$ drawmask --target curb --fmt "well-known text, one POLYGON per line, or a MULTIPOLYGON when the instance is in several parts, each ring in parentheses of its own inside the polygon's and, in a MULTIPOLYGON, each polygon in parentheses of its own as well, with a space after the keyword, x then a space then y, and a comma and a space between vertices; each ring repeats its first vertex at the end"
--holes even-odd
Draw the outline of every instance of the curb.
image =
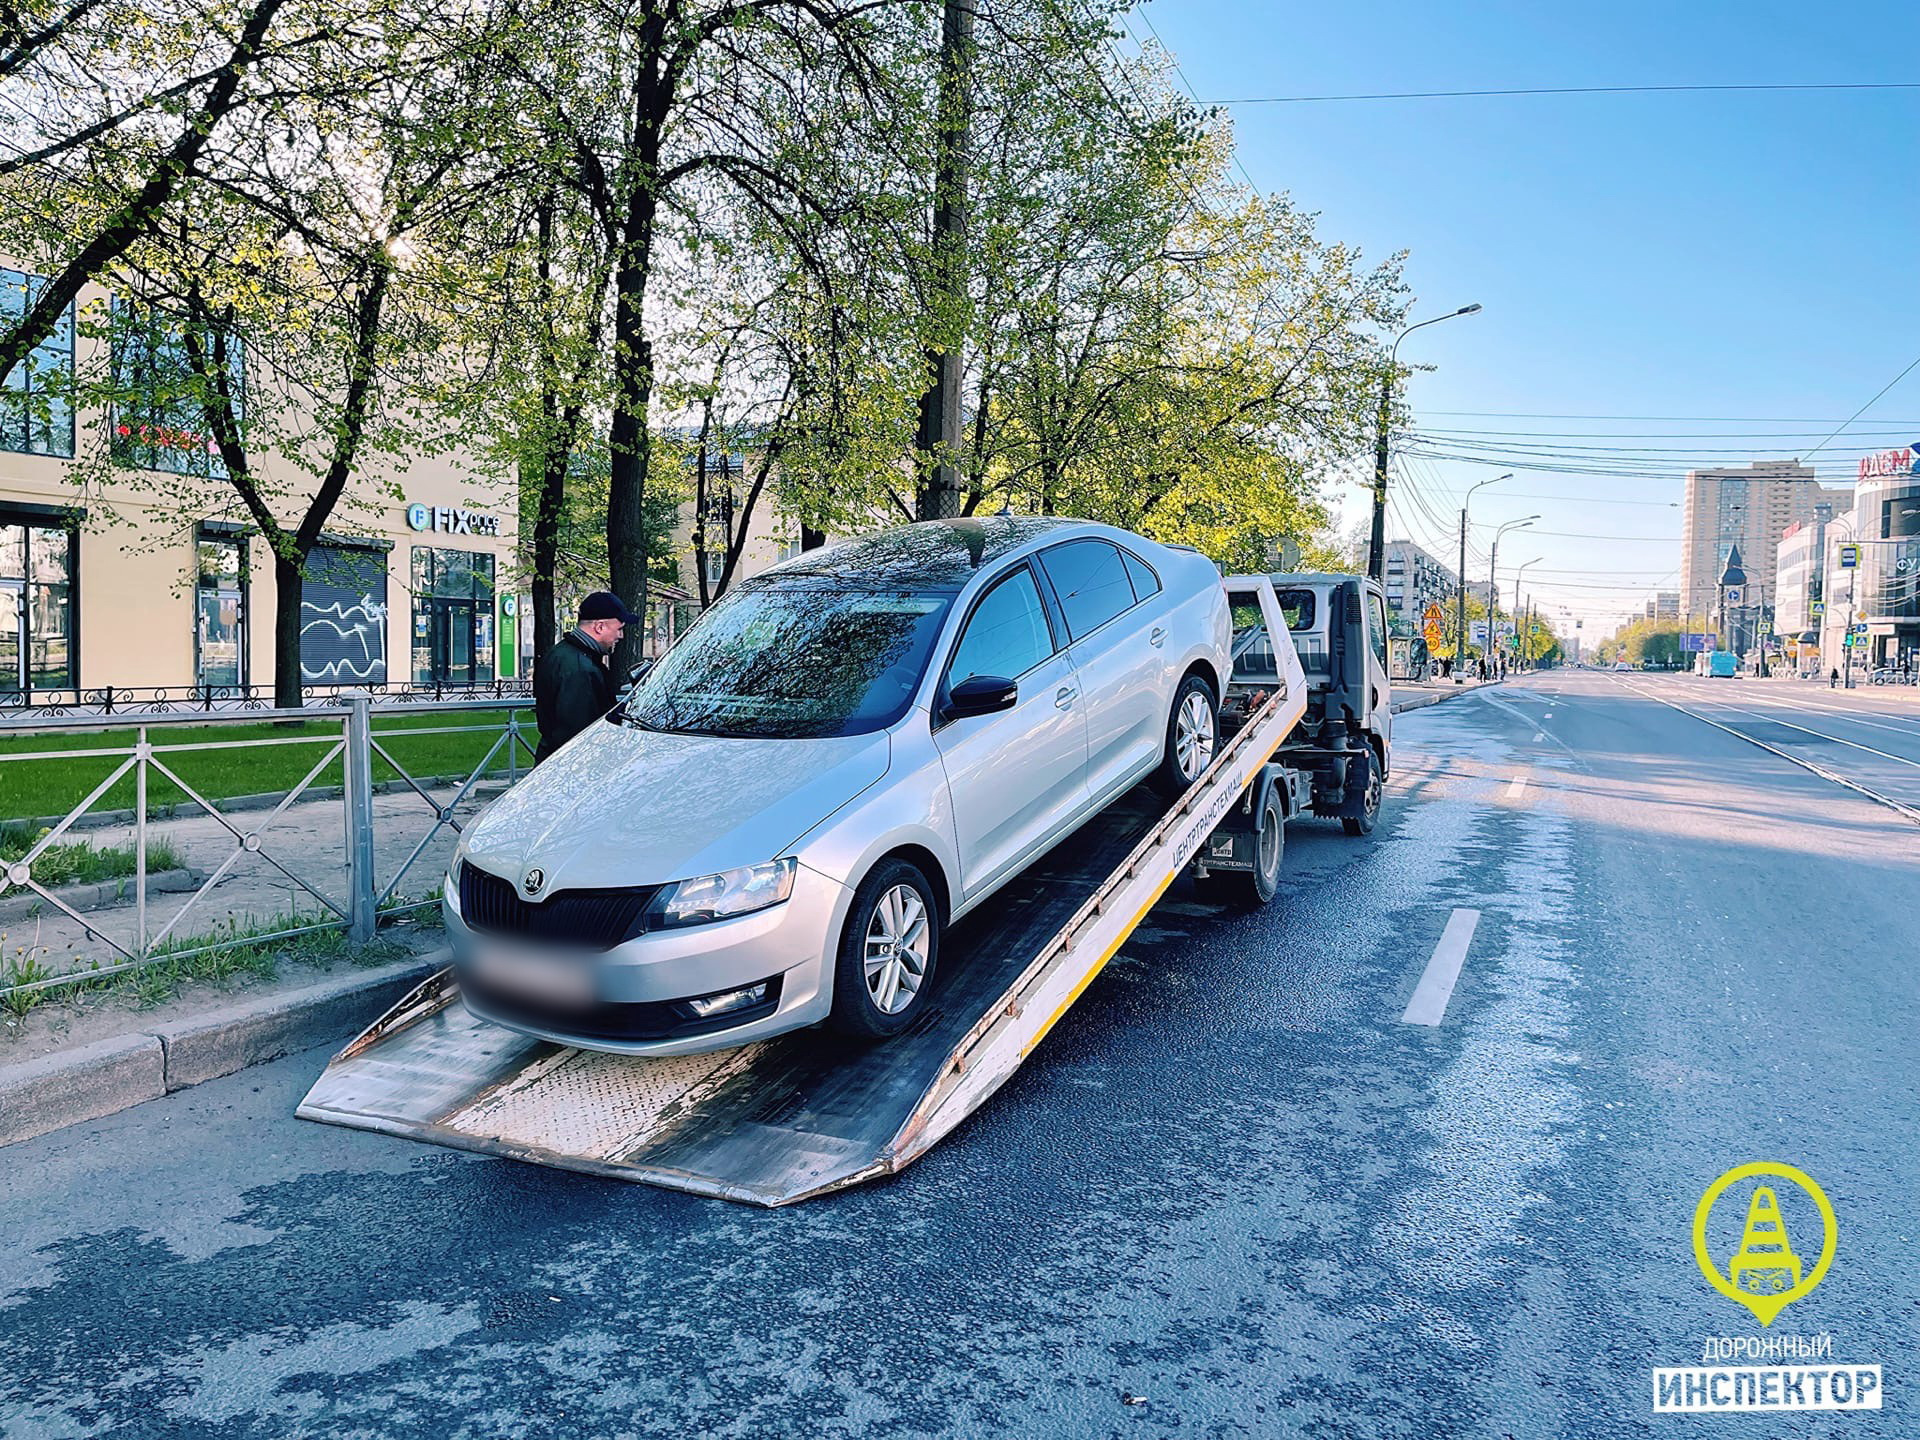
POLYGON ((189 1020, 153 1025, 150 1030, 0 1068, 0 1147, 120 1111, 166 1094, 350 1034, 364 1027, 420 982, 450 962, 444 948, 417 959, 398 962, 275 996, 266 996, 189 1020))
MULTIPOLYGON (((55 888, 50 893, 57 899, 83 915, 92 910, 111 907, 120 903, 134 904, 136 893, 132 875, 120 879, 55 888)), ((0 924, 58 912, 43 896, 30 890, 0 898, 0 924)), ((146 886, 149 895, 188 892, 205 880, 205 874, 188 866, 149 873, 146 886)))
POLYGON ((1462 686, 1440 692, 1409 697, 1403 702, 1396 698, 1390 705, 1391 713, 1398 714, 1427 707, 1506 682, 1499 681, 1486 681, 1470 686, 1462 686))

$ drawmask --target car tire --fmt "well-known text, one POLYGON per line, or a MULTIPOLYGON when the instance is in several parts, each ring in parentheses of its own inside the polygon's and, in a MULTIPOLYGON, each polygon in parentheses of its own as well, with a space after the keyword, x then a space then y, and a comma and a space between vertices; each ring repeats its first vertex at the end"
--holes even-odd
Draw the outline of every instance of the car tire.
POLYGON ((1205 771, 1219 747, 1219 721, 1217 700, 1210 684, 1198 673, 1185 676, 1175 693, 1169 714, 1162 760, 1150 779, 1153 786, 1164 798, 1173 799, 1184 793, 1205 771))
POLYGON ((1366 753, 1367 761, 1367 776, 1363 798, 1358 814, 1349 814, 1342 817, 1343 829, 1347 835, 1356 837, 1370 834, 1376 825, 1383 799, 1383 779, 1378 756, 1369 748, 1366 753))
POLYGON ((1195 882, 1200 896, 1208 902, 1231 908, 1250 910, 1261 908, 1271 902, 1277 892, 1284 854, 1285 832, 1284 816, 1278 797, 1269 791, 1255 820, 1256 861, 1254 870, 1213 873, 1195 882))
POLYGON ((932 885, 918 867, 904 859, 889 859, 876 866, 858 886, 836 951, 833 1004, 828 1026, 842 1035, 857 1040, 879 1040, 898 1035, 912 1024, 927 1006, 936 969, 942 924, 938 901, 932 885))

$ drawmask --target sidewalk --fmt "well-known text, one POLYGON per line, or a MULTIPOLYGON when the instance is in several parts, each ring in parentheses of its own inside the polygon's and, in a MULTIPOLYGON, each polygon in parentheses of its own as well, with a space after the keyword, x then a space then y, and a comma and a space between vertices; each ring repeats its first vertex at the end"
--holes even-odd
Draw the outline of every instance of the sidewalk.
POLYGON ((1452 679, 1422 682, 1393 681, 1392 713, 1396 714, 1425 707, 1482 688, 1504 684, 1501 680, 1484 681, 1465 679, 1456 684, 1452 679))

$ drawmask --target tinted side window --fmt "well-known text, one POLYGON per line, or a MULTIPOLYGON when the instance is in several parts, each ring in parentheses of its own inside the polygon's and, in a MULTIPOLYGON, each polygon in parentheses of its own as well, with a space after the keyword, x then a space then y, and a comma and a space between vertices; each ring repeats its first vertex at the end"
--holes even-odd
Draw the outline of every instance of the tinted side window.
POLYGON ((1041 560, 1060 600, 1071 639, 1077 641, 1135 604, 1134 590, 1116 547, 1102 540, 1083 540, 1068 543, 1042 553, 1041 560))
POLYGON ((1387 628, 1382 599, 1375 595, 1369 595, 1370 620, 1369 625, 1369 637, 1374 654, 1384 668, 1387 664, 1387 628))
POLYGON ((948 685, 956 684, 975 674, 1017 678, 1053 653, 1052 639, 1035 579, 1024 566, 990 589, 968 620, 947 671, 948 685))
POLYGON ((1161 586, 1153 571, 1142 560, 1123 548, 1120 552, 1137 600, 1144 600, 1160 591, 1161 586))

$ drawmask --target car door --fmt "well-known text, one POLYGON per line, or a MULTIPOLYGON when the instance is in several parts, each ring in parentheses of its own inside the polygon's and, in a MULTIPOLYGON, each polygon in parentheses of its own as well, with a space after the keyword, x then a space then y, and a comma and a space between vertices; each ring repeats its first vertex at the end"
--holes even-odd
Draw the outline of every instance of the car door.
POLYGON ((1053 631, 1033 570, 1023 562, 987 588, 965 617, 944 670, 936 699, 934 740, 943 760, 950 794, 963 892, 971 897, 1002 879, 1044 838, 1085 807, 1086 728, 1074 666, 1053 631), (939 709, 953 686, 972 675, 998 675, 1015 680, 1019 689, 1013 708, 996 714, 941 720, 939 709))
POLYGON ((1069 653, 1081 684, 1088 734, 1088 792, 1101 800, 1149 770, 1157 762, 1165 737, 1172 679, 1166 647, 1166 593, 1151 568, 1104 539, 1089 538, 1067 542, 1043 551, 1039 559, 1056 597, 1068 631, 1069 653))
POLYGON ((1378 593, 1367 590, 1367 611, 1370 655, 1368 669, 1369 706, 1375 728, 1384 743, 1390 744, 1391 706, 1390 672, 1388 666, 1388 629, 1383 597, 1378 593))

